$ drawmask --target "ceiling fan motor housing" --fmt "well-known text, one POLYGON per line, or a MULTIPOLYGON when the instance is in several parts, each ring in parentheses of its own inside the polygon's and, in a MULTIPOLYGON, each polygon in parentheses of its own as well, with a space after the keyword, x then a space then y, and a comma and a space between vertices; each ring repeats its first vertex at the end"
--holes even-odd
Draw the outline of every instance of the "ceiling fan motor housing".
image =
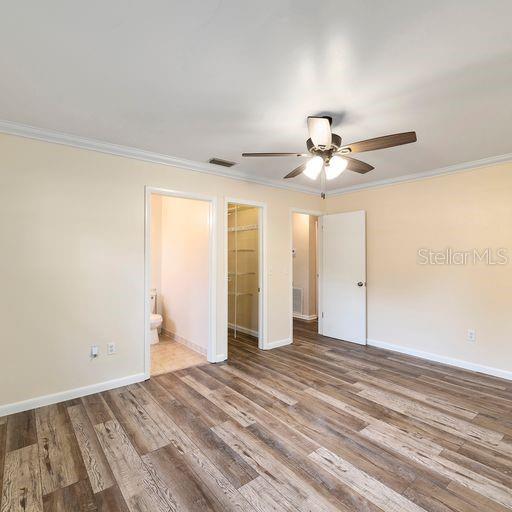
MULTIPOLYGON (((332 134, 331 147, 328 151, 332 151, 334 152, 338 150, 341 145, 341 140, 342 140, 340 136, 336 134, 332 134)), ((315 146, 311 138, 309 138, 306 143, 307 145, 307 149, 311 152, 313 152, 313 150, 320 151, 324 151, 321 147, 319 148, 315 146)))

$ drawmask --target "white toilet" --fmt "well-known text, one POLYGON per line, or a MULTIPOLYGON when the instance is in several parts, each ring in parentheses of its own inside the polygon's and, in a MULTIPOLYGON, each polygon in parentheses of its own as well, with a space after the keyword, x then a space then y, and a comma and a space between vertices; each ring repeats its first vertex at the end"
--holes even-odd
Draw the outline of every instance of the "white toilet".
POLYGON ((157 296, 156 289, 152 289, 150 292, 150 298, 151 310, 150 319, 150 336, 151 334, 150 343, 155 344, 159 342, 159 329, 161 328, 163 321, 162 315, 156 313, 157 309, 157 296))

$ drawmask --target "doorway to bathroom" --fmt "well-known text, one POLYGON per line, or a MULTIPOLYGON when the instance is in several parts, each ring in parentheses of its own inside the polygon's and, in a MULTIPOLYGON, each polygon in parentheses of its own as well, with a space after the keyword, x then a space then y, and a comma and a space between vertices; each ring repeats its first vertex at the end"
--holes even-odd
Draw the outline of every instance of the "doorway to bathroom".
POLYGON ((257 203, 243 202, 228 200, 226 204, 227 216, 227 259, 228 353, 235 350, 242 344, 263 348, 264 339, 263 334, 264 330, 263 281, 263 229, 262 225, 264 206, 257 203))
POLYGON ((213 199, 158 189, 148 189, 146 205, 146 311, 146 373, 148 377, 206 363, 213 339, 213 292, 214 258, 213 237, 214 203, 213 199))

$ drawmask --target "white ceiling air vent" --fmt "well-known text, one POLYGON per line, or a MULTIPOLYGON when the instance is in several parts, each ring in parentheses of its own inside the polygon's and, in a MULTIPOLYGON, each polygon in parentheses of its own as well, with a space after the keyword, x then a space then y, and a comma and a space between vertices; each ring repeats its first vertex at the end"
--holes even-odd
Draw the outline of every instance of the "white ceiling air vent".
POLYGON ((208 162, 212 164, 221 166, 226 167, 231 167, 235 165, 236 163, 237 162, 228 161, 223 159, 217 158, 211 158, 208 162))

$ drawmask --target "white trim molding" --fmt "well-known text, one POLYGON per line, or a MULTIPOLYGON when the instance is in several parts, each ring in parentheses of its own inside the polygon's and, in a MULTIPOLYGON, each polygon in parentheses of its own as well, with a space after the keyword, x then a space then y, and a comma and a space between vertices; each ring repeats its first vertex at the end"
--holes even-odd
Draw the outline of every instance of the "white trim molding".
POLYGON ((187 347, 194 351, 199 353, 207 357, 207 348, 203 347, 202 346, 191 341, 171 331, 165 330, 167 329, 162 328, 162 333, 174 341, 187 347))
POLYGON ((413 356, 431 361, 448 365, 505 379, 512 380, 512 371, 505 370, 478 364, 445 356, 418 350, 377 340, 367 339, 367 345, 370 346, 413 356))
POLYGON ((431 170, 389 178, 351 186, 338 188, 327 192, 327 197, 333 197, 365 189, 378 188, 400 183, 425 179, 472 170, 483 167, 512 161, 512 152, 507 154, 499 155, 473 161, 465 162, 431 170))
POLYGON ((262 349, 266 350, 270 350, 273 349, 292 344, 292 339, 290 338, 285 338, 287 339, 277 340, 272 342, 268 342, 264 348, 262 349))
POLYGON ((208 255, 209 263, 209 286, 208 295, 209 299, 207 357, 208 362, 216 362, 218 358, 217 350, 226 351, 223 347, 219 348, 216 335, 217 323, 217 295, 216 291, 217 279, 217 225, 218 220, 217 213, 217 197, 194 193, 156 187, 145 186, 145 224, 144 263, 145 275, 144 284, 145 290, 144 313, 145 330, 144 343, 144 367, 146 378, 150 377, 151 360, 149 319, 150 315, 151 247, 151 194, 204 201, 209 204, 209 251, 208 255))
POLYGON ((293 313, 293 318, 294 318, 306 321, 313 321, 318 319, 318 316, 316 315, 305 315, 297 313, 293 313))
MULTIPOLYGON (((259 295, 258 314, 258 326, 259 332, 255 335, 258 339, 258 348, 263 349, 267 349, 268 329, 268 317, 269 305, 267 259, 267 230, 268 222, 267 203, 248 199, 229 197, 224 197, 224 219, 225 225, 223 226, 224 240, 224 288, 223 293, 224 299, 226 328, 228 325, 228 220, 228 208, 229 204, 248 205, 259 209, 259 228, 258 232, 259 240, 259 256, 258 260, 259 264, 258 278, 260 291, 259 295)), ((227 327, 225 342, 227 351, 227 327)))
POLYGON ((318 191, 313 188, 302 185, 262 177, 226 168, 205 162, 195 161, 172 156, 141 149, 83 137, 52 130, 44 129, 0 119, 0 133, 17 136, 94 151, 154 163, 166 165, 188 170, 195 171, 258 184, 280 189, 286 189, 309 194, 317 195, 318 191))
MULTIPOLYGON (((258 338, 259 334, 257 330, 250 329, 239 325, 236 326, 237 331, 239 331, 242 333, 253 336, 253 337, 258 338)), ((235 326, 234 324, 228 322, 228 328, 234 330, 235 326)))
MULTIPOLYGON (((291 181, 276 180, 217 166, 209 163, 190 160, 141 149, 83 137, 53 130, 45 129, 0 119, 0 132, 11 135, 84 149, 148 162, 161 164, 253 183, 280 189, 285 189, 317 196, 320 193, 318 189, 298 184, 291 181)), ((419 180, 442 175, 465 171, 500 163, 512 161, 512 153, 508 153, 421 172, 334 189, 327 192, 327 197, 332 197, 360 190, 381 187, 403 182, 419 180)))
POLYGON ((93 394, 136 383, 146 380, 145 373, 136 374, 91 385, 85 386, 64 391, 37 397, 22 401, 0 406, 0 417, 29 410, 40 407, 93 394))

